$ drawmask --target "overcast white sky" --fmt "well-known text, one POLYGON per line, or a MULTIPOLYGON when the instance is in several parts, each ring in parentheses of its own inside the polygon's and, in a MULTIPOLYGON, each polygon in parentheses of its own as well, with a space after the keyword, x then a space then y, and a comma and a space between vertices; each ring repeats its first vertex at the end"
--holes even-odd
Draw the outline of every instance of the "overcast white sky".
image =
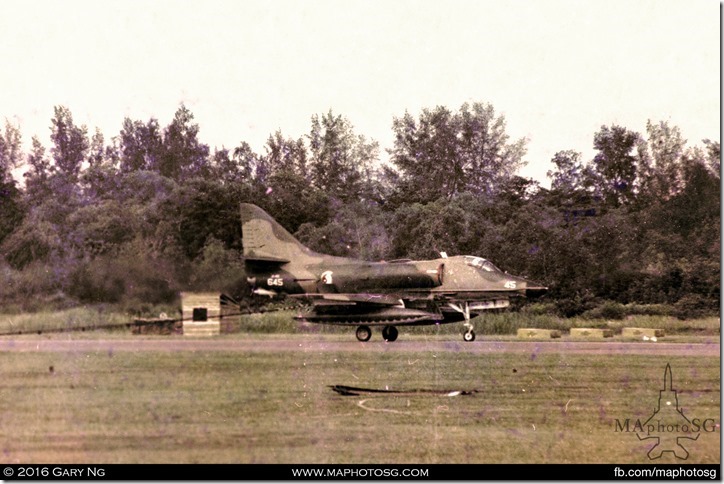
POLYGON ((689 145, 700 145, 703 138, 720 139, 720 2, 713 0, 364 0, 152 0, 54 1, 2 0, 0 15, 0 117, 20 126, 26 152, 36 134, 47 148, 54 105, 68 106, 77 124, 86 124, 91 134, 97 126, 108 140, 119 133, 124 117, 146 122, 153 116, 165 127, 182 102, 191 110, 200 128, 200 140, 213 148, 233 148, 245 140, 261 155, 267 136, 277 130, 294 139, 309 133, 311 115, 332 111, 349 119, 357 133, 378 141, 383 149, 392 147, 392 119, 408 111, 417 118, 422 109, 443 105, 455 111, 465 102, 489 102, 506 120, 510 139, 528 138, 528 166, 519 173, 549 185, 545 175, 555 151, 570 149, 582 152, 586 160, 593 156, 593 135, 603 125, 617 124, 644 134, 647 120, 666 121, 680 128, 689 145))

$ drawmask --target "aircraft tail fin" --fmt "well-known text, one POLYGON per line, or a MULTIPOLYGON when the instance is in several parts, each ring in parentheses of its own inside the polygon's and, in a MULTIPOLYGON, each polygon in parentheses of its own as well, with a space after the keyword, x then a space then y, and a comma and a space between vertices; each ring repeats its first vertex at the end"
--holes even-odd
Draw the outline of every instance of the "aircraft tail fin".
POLYGON ((262 262, 273 264, 285 264, 302 255, 309 255, 313 252, 302 244, 268 214, 258 206, 246 203, 241 203, 240 207, 242 230, 243 255, 246 260, 262 262))

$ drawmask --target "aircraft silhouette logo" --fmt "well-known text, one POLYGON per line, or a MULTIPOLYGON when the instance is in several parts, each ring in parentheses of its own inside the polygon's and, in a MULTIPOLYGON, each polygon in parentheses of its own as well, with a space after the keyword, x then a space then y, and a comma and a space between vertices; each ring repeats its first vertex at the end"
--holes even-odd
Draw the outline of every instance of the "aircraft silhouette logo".
POLYGON ((684 460, 689 457, 689 453, 682 443, 687 440, 695 441, 700 437, 699 427, 686 417, 679 407, 678 396, 672 385, 672 373, 671 368, 668 363, 664 372, 664 387, 659 393, 658 405, 649 419, 641 425, 637 435, 640 440, 656 440, 655 444, 647 454, 650 460, 660 459, 664 453, 671 452, 676 458, 684 460))

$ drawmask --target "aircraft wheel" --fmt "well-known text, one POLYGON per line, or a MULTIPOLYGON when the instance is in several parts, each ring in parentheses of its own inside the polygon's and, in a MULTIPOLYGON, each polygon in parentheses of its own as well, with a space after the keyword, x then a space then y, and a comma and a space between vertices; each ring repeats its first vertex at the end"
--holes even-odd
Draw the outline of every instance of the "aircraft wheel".
POLYGON ((382 335, 385 340, 389 342, 393 342, 397 339, 398 335, 398 331, 395 326, 385 326, 382 331, 382 335))
POLYGON ((356 336, 359 341, 364 342, 368 341, 371 337, 371 331, 369 327, 363 325, 358 327, 356 331, 356 336))
POLYGON ((465 332, 463 337, 465 342, 471 342, 475 340, 475 334, 472 330, 467 332, 465 332))

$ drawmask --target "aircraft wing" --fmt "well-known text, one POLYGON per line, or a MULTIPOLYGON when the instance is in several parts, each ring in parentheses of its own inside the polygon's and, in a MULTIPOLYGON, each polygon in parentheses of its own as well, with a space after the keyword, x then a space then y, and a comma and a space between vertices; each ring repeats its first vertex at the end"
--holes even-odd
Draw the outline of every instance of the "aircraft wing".
POLYGON ((354 293, 314 293, 304 295, 303 299, 311 300, 313 307, 309 312, 294 317, 298 321, 324 324, 377 326, 398 325, 429 324, 440 321, 444 318, 440 313, 418 308, 407 308, 399 296, 388 294, 354 293))
POLYGON ((301 297, 311 300, 314 306, 343 306, 374 307, 378 308, 399 306, 403 305, 402 301, 398 296, 391 295, 364 293, 314 293, 306 294, 301 297))

